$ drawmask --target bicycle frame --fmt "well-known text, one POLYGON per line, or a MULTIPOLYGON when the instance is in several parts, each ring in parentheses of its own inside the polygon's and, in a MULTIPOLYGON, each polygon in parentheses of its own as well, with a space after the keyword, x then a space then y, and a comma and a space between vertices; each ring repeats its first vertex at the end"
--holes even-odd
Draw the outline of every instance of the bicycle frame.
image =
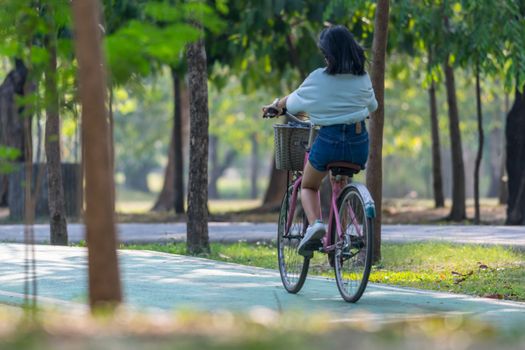
MULTIPOLYGON (((303 286, 313 254, 312 250, 327 254, 330 265, 334 267, 336 284, 342 297, 345 301, 355 303, 360 299, 367 285, 371 269, 373 242, 373 219, 375 215, 375 204, 365 185, 358 182, 352 182, 353 171, 329 171, 338 174, 330 177, 332 187, 327 227, 327 233, 318 244, 313 244, 303 252, 298 249, 298 245, 304 238, 308 224, 302 203, 299 198, 304 172, 304 166, 307 162, 315 133, 315 128, 311 122, 301 120, 288 113, 288 117, 301 125, 309 127, 309 136, 307 145, 305 145, 304 135, 300 135, 300 143, 304 146, 306 151, 303 161, 303 172, 294 170, 288 172, 286 192, 280 209, 277 236, 279 270, 284 287, 290 293, 298 293, 303 286), (363 221, 361 223, 361 211, 364 211, 363 221), (347 233, 348 228, 355 232, 347 233), (354 271, 356 267, 363 271, 354 271), (355 216, 359 212, 359 220, 355 216), (347 172, 349 176, 343 176, 347 172)), ((356 168, 350 164, 340 164, 336 166, 349 169, 356 168)), ((299 167, 295 164, 287 169, 296 169, 299 167)), ((321 207, 318 217, 322 218, 321 207)), ((317 198, 320 202, 320 195, 318 191, 317 198)), ((298 145, 294 140, 294 146, 298 145)), ((266 117, 275 116, 270 114, 266 117)))
MULTIPOLYGON (((342 190, 347 184, 343 186, 343 182, 346 182, 346 176, 344 180, 339 176, 331 179, 332 190, 330 207, 327 233, 322 240, 323 243, 322 252, 327 253, 335 250, 335 243, 333 242, 331 233, 333 228, 332 226, 335 220, 336 231, 339 238, 343 238, 343 232, 337 208, 337 199, 342 190)), ((287 217, 292 219, 286 223, 286 233, 290 232, 290 230, 297 204, 297 198, 302 182, 302 174, 298 178, 293 181, 293 186, 291 196, 291 201, 287 217)), ((349 212, 352 223, 356 229, 357 233, 361 236, 361 229, 356 219, 352 208, 348 207, 349 212)), ((308 145, 305 153, 304 164, 306 164, 313 139, 313 126, 310 124, 310 135, 308 145)), ((318 199, 320 203, 320 194, 318 190, 318 199)), ((322 209, 319 214, 322 221, 322 209)), ((305 226, 303 229, 303 234, 306 229, 305 226)), ((294 116, 293 119, 297 119, 294 116)))

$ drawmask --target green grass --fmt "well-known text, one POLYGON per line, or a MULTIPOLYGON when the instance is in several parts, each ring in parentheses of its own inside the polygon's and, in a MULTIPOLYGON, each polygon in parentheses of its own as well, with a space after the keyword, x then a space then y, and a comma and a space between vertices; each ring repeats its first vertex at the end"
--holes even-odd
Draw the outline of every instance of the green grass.
POLYGON ((462 245, 443 243, 419 243, 405 245, 393 244, 385 245, 383 249, 383 261, 375 268, 370 281, 381 283, 386 283, 428 289, 459 293, 463 293, 496 298, 525 301, 525 252, 496 246, 487 247, 476 245, 462 245))
MULTIPOLYGON (((243 243, 227 244, 211 243, 211 254, 202 256, 207 258, 220 261, 231 262, 245 265, 261 267, 273 269, 277 269, 277 252, 274 246, 270 244, 251 244, 243 243)), ((187 254, 185 243, 174 243, 172 244, 151 244, 129 245, 122 245, 119 247, 125 249, 144 250, 149 250, 182 255, 187 254)))
MULTIPOLYGON (((465 294, 520 301, 525 301, 525 252, 496 246, 463 245, 447 243, 412 243, 408 244, 382 244, 382 261, 374 267, 370 278, 372 282, 401 286, 465 294)), ((275 245, 269 244, 255 244, 239 243, 227 245, 213 243, 211 247, 212 253, 207 258, 217 260, 273 269, 277 269, 277 257, 275 245)), ((176 254, 187 254, 184 242, 166 245, 154 244, 121 246, 121 248, 159 251, 176 254)), ((316 254, 311 263, 310 274, 333 276, 333 272, 326 261, 326 255, 316 254)))

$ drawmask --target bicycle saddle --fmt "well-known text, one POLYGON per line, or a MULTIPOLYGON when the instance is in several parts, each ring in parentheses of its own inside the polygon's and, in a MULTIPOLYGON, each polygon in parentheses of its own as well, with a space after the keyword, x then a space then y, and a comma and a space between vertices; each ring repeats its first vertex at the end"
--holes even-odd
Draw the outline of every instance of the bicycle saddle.
POLYGON ((334 176, 341 175, 348 176, 352 177, 355 174, 359 173, 362 169, 360 165, 348 162, 341 161, 339 162, 333 162, 328 164, 327 166, 328 170, 330 170, 332 175, 334 176))

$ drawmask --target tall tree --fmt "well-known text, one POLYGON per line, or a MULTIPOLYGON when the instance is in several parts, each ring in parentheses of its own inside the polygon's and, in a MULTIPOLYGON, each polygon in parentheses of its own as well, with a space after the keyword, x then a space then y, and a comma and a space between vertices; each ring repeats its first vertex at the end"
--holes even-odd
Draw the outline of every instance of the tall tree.
MULTIPOLYGON (((436 85, 431 73, 430 81, 430 85, 428 89, 430 109, 431 132, 432 146, 431 144, 432 154, 432 168, 433 190, 435 206, 437 208, 444 207, 444 203, 445 201, 443 191, 442 170, 439 128, 436 93, 436 85)), ((432 66, 432 58, 431 49, 429 49, 429 66, 432 66)))
POLYGON ((506 54, 506 68, 507 85, 514 79, 515 99, 513 105, 507 115, 505 131, 506 137, 506 163, 508 179, 507 224, 512 225, 525 225, 525 139, 523 135, 525 135, 525 58, 525 2, 516 0, 506 0, 498 10, 500 17, 507 19, 503 23, 499 22, 498 31, 505 42, 505 50, 500 51, 506 54))
MULTIPOLYGON (((448 219, 454 221, 461 221, 466 219, 466 205, 465 174, 459 117, 454 71, 451 55, 452 51, 449 44, 444 58, 443 65, 447 98, 449 123, 451 151, 452 165, 452 207, 448 219)), ((444 1, 442 5, 444 30, 449 42, 453 42, 458 39, 457 32, 452 30, 450 20, 451 10, 449 1, 444 1)))
POLYGON ((521 90, 516 87, 514 103, 507 116, 506 133, 507 168, 508 176, 508 200, 506 224, 511 225, 525 225, 525 130, 525 85, 521 90))
POLYGON ((375 16, 374 27, 374 35, 372 47, 372 63, 371 78, 379 108, 372 114, 369 133, 370 137, 370 150, 366 175, 366 183, 376 204, 376 217, 374 221, 374 261, 379 261, 381 258, 381 237, 382 183, 382 153, 383 139, 384 117, 384 85, 386 58, 386 51, 388 35, 389 9, 389 0, 378 0, 375 16))
POLYGON ((176 214, 184 214, 185 210, 184 161, 184 157, 188 136, 185 127, 189 119, 189 115, 188 93, 184 80, 185 70, 179 65, 178 67, 170 66, 170 74, 172 79, 173 93, 173 124, 168 153, 168 161, 166 165, 163 186, 151 210, 154 211, 168 211, 174 209, 176 214))
POLYGON ((47 19, 48 29, 48 34, 44 40, 44 44, 48 55, 48 61, 47 68, 45 72, 45 92, 46 110, 45 145, 47 164, 48 186, 48 198, 50 221, 50 238, 51 244, 62 245, 68 245, 68 236, 63 183, 62 179, 60 119, 59 114, 59 98, 57 82, 57 36, 58 28, 56 27, 54 18, 55 14, 53 2, 48 2, 45 8, 45 15, 47 19))
POLYGON ((480 221, 480 210, 479 177, 480 167, 483 153, 484 137, 481 96, 481 89, 480 78, 479 63, 476 67, 476 100, 478 123, 478 136, 479 134, 478 149, 475 162, 474 183, 474 190, 475 208, 475 212, 474 223, 479 225, 480 221))
POLYGON ((452 207, 448 218, 453 221, 461 221, 466 219, 466 209, 465 202, 466 198, 465 191, 465 177, 460 127, 459 124, 459 116, 456 93, 454 71, 447 56, 444 65, 445 81, 447 97, 450 137, 452 164, 452 207))
POLYGON ((206 52, 203 39, 189 45, 187 50, 188 76, 190 95, 190 148, 188 194, 187 231, 187 248, 189 253, 193 254, 210 253, 208 230, 208 209, 207 205, 208 197, 208 129, 209 122, 208 103, 207 68, 206 52))
POLYGON ((173 145, 174 181, 173 185, 174 189, 174 200, 173 204, 176 214, 182 214, 185 212, 184 205, 184 190, 183 173, 184 169, 183 150, 182 110, 181 87, 181 79, 180 74, 172 65, 170 68, 173 83, 174 99, 173 134, 173 145))
POLYGON ((252 133, 251 138, 251 150, 250 173, 250 181, 251 185, 250 196, 252 199, 256 199, 258 195, 258 189, 257 182, 258 184, 259 160, 259 143, 257 133, 252 133))
MULTIPOLYGON (((397 52, 403 52, 414 58, 413 62, 418 62, 424 54, 428 57, 426 65, 426 75, 423 85, 428 89, 431 133, 432 181, 435 207, 444 207, 442 166, 441 159, 440 137, 436 94, 441 72, 438 66, 445 47, 445 42, 442 30, 442 21, 441 8, 435 0, 400 0, 392 10, 393 31, 391 36, 395 44, 390 46, 397 52)), ((422 66, 420 71, 425 71, 422 66)))
POLYGON ((445 199, 444 200, 443 188, 442 169, 440 144, 439 127, 436 94, 436 83, 432 80, 428 89, 430 105, 430 111, 432 147, 432 168, 433 190, 435 206, 437 208, 444 207, 445 199))
POLYGON ((180 123, 181 125, 180 130, 172 129, 170 137, 170 142, 168 148, 168 158, 164 173, 163 184, 162 188, 151 210, 154 211, 169 211, 174 209, 175 203, 181 203, 184 210, 179 212, 184 214, 185 192, 185 176, 187 169, 184 165, 189 153, 188 147, 189 131, 189 92, 183 79, 182 78, 179 85, 180 89, 179 97, 176 98, 174 109, 178 103, 181 110, 180 123), (175 138, 180 138, 181 148, 176 152, 180 152, 179 158, 182 162, 176 170, 175 161, 175 138), (175 181, 175 171, 178 172, 178 179, 175 181), (180 198, 175 199, 176 195, 180 198), (180 185, 180 188, 175 187, 180 185))
POLYGON ((475 75, 476 107, 478 130, 478 148, 475 162, 474 177, 474 204, 475 210, 474 223, 480 224, 480 169, 483 155, 484 141, 484 134, 482 108, 481 81, 484 75, 490 74, 495 75, 500 68, 500 63, 496 61, 501 57, 499 44, 500 36, 497 29, 500 24, 500 15, 495 10, 493 1, 487 0, 463 0, 461 7, 462 11, 457 11, 461 30, 462 41, 467 41, 470 45, 464 45, 460 44, 455 52, 461 65, 471 68, 475 75))
MULTIPOLYGON (((21 106, 17 102, 17 98, 24 96, 25 92, 26 79, 28 71, 22 60, 16 59, 14 68, 7 76, 4 81, 0 86, 0 146, 3 146, 18 150, 16 160, 18 162, 23 162, 27 153, 27 143, 25 139, 24 127, 24 123, 21 106)), ((8 177, 4 174, 0 174, 0 205, 7 205, 8 177)))
POLYGON ((105 63, 100 38, 99 21, 100 9, 98 0, 74 0, 72 4, 74 20, 76 56, 78 61, 80 96, 82 107, 83 145, 86 171, 85 178, 85 193, 86 207, 85 218, 88 253, 89 281, 89 298, 92 309, 102 306, 114 306, 122 301, 118 261, 116 251, 117 242, 115 225, 113 196, 114 186, 109 143, 110 139, 106 105, 107 84, 104 71, 105 63))
MULTIPOLYGON (((201 1, 193 1, 189 2, 166 0, 140 0, 120 2, 116 5, 114 0, 105 0, 106 12, 111 16, 107 23, 111 23, 115 29, 108 41, 110 52, 109 56, 113 79, 119 82, 125 82, 137 75, 146 75, 150 73, 159 71, 162 66, 169 65, 174 88, 173 92, 174 106, 174 124, 169 151, 169 159, 165 173, 165 178, 163 188, 152 210, 169 210, 175 207, 177 213, 184 213, 183 158, 181 154, 182 148, 175 145, 182 141, 182 130, 176 128, 181 124, 180 115, 176 115, 177 109, 181 107, 181 100, 177 101, 178 96, 182 96, 183 78, 185 71, 184 66, 180 63, 183 59, 183 47, 188 43, 196 40, 199 36, 199 31, 191 25, 196 13, 200 16, 202 24, 206 29, 215 32, 221 29, 223 24, 218 18, 213 7, 207 5, 201 1)), ((219 1, 217 7, 225 2, 219 1)))

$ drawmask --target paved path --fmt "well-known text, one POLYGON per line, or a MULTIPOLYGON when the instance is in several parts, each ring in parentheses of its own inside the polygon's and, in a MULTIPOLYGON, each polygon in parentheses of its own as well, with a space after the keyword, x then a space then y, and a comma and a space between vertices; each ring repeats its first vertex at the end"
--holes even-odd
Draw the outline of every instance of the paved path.
MULTIPOLYGON (((174 310, 191 308, 210 311, 226 310, 233 311, 246 311, 258 306, 276 310, 295 310, 307 313, 331 312, 334 321, 353 322, 368 320, 383 322, 406 319, 415 319, 435 315, 463 315, 485 321, 501 329, 507 329, 525 323, 525 304, 441 293, 437 293, 370 284, 361 300, 356 304, 344 303, 333 280, 318 278, 309 278, 298 295, 288 294, 283 288, 277 271, 219 262, 205 259, 143 251, 119 251, 125 300, 130 307, 145 310, 149 309, 174 310)), ((65 307, 72 310, 76 308, 85 309, 86 295, 86 252, 85 248, 36 245, 38 285, 38 296, 41 303, 65 307)), ((2 243, 0 249, 0 303, 21 304, 23 300, 24 264, 24 245, 2 243)))
MULTIPOLYGON (((408 242, 434 240, 440 240, 461 243, 492 244, 510 245, 525 249, 525 226, 462 226, 448 225, 444 226, 434 225, 383 225, 382 240, 388 242, 408 242)), ((119 240, 123 242, 132 243, 185 241, 186 237, 186 223, 169 223, 165 224, 118 224, 119 240)), ((223 223, 211 222, 209 226, 210 240, 216 242, 235 242, 241 240, 250 241, 266 241, 275 239, 276 224, 266 223, 223 223)), ((24 225, 0 225, 0 241, 7 242, 23 242, 24 232, 24 225)), ((85 238, 83 224, 69 224, 69 241, 74 244, 85 238)), ((34 225, 35 238, 38 243, 49 243, 49 225, 34 225)))

